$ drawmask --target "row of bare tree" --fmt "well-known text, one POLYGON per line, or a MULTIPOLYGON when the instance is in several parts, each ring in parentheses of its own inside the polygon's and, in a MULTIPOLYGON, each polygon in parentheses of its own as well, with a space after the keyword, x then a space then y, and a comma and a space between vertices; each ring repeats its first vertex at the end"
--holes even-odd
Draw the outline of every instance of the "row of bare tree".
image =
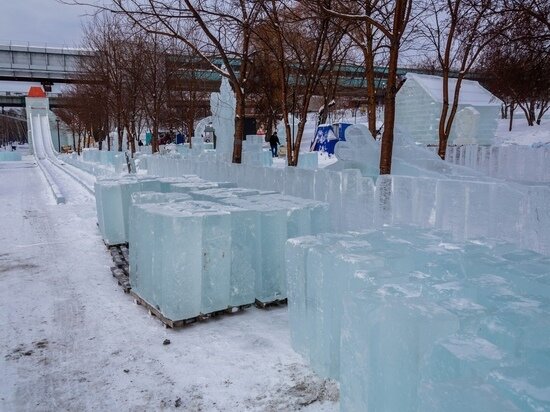
MULTIPOLYGON (((240 163, 246 109, 253 101, 269 131, 279 118, 285 122, 288 165, 297 165, 307 112, 314 95, 322 96, 326 106, 337 95, 345 62, 362 60, 366 74, 366 100, 370 132, 376 138, 376 95, 382 88, 385 106, 381 142, 380 174, 391 173, 396 94, 403 80, 398 75, 398 64, 428 64, 443 76, 443 102, 439 131, 439 156, 444 159, 447 143, 458 106, 461 82, 473 72, 483 68, 493 91, 513 108, 518 105, 536 122, 543 115, 531 116, 535 106, 548 107, 548 90, 541 79, 534 88, 527 86, 534 70, 542 80, 542 71, 548 72, 548 4, 542 0, 307 0, 301 1, 247 0, 113 0, 99 9, 101 13, 87 31, 87 45, 99 53, 89 61, 89 79, 76 87, 78 96, 99 94, 94 114, 76 116, 90 135, 104 135, 114 124, 121 144, 124 129, 133 143, 144 125, 153 131, 153 149, 156 150, 158 128, 175 119, 172 99, 174 78, 182 79, 186 95, 180 98, 180 107, 197 109, 197 102, 204 98, 193 86, 197 67, 228 78, 236 95, 236 108, 233 162, 240 163), (525 81, 520 84, 528 93, 512 85, 509 79, 511 69, 520 71, 525 81), (288 118, 290 113, 297 114, 299 121, 297 133, 293 136, 288 118), (178 64, 166 64, 166 55, 177 56, 178 64), (385 79, 381 83, 376 69, 385 66, 385 79), (456 88, 449 87, 449 77, 457 75, 456 88)), ((192 135, 197 112, 190 111, 185 117, 188 132, 192 135)))

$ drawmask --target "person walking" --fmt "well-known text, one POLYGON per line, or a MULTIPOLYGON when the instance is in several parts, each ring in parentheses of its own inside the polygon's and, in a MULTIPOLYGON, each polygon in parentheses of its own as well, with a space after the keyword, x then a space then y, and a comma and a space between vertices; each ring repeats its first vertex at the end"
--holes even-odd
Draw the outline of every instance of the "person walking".
POLYGON ((280 145, 280 143, 276 130, 271 136, 269 140, 270 144, 271 151, 272 153, 272 157, 278 157, 278 145, 280 145))

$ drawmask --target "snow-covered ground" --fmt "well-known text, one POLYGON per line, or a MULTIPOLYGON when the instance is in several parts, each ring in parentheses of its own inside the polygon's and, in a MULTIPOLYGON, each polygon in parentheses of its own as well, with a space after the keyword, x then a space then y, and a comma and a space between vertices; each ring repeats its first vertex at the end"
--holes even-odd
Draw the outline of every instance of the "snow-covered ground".
POLYGON ((110 273, 111 260, 97 230, 93 197, 79 184, 69 178, 62 179, 61 185, 66 194, 67 204, 56 205, 44 179, 30 156, 23 162, 0 162, 0 361, 0 411, 172 410, 199 411, 293 411, 333 411, 338 409, 338 392, 336 384, 317 378, 291 348, 286 306, 263 311, 255 308, 176 330, 166 329, 143 308, 134 304, 130 296, 124 294, 110 273), (165 339, 170 339, 170 345, 162 345, 165 339))
POLYGON ((547 116, 542 119, 541 125, 528 126, 528 125, 524 117, 517 114, 514 117, 514 121, 512 131, 508 131, 509 121, 505 119, 499 120, 498 126, 494 140, 494 144, 499 145, 511 144, 526 145, 531 145, 539 143, 546 143, 550 142, 550 116, 547 116))

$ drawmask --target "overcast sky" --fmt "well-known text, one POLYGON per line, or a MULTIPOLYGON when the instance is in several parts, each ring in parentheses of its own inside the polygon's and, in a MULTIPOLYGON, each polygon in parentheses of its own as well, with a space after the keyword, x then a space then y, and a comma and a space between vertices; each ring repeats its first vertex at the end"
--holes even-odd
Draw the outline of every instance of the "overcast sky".
POLYGON ((82 24, 90 17, 85 15, 91 10, 81 6, 73 6, 62 4, 55 0, 0 0, 0 42, 11 41, 27 42, 41 45, 45 43, 55 45, 80 46, 82 41, 82 24))

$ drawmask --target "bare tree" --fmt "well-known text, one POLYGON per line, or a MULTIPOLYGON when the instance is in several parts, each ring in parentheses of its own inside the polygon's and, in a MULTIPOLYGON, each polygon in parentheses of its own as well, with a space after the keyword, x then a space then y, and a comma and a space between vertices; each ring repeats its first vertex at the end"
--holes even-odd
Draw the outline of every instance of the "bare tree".
POLYGON ((428 0, 426 9, 430 14, 420 22, 423 32, 435 55, 435 62, 443 77, 442 90, 442 106, 439 124, 439 142, 438 155, 445 160, 447 144, 458 107, 462 82, 475 65, 484 49, 491 44, 503 29, 503 23, 495 2, 491 0, 428 0), (454 90, 450 90, 450 78, 453 71, 457 73, 454 90))
POLYGON ((190 50, 184 45, 178 44, 174 44, 175 49, 167 57, 167 65, 172 66, 169 70, 171 77, 169 84, 170 90, 168 94, 169 98, 169 103, 170 117, 169 122, 170 126, 179 129, 190 137, 194 136, 195 128, 195 123, 198 118, 207 116, 210 110, 210 92, 208 88, 212 81, 209 77, 208 67, 202 59, 196 58, 190 50))
POLYGON ((208 63, 210 69, 227 78, 232 86, 236 96, 235 132, 232 161, 236 163, 241 163, 242 144, 245 116, 245 104, 250 57, 252 52, 250 39, 252 28, 261 9, 260 2, 252 2, 245 0, 224 1, 220 0, 200 0, 196 1, 184 0, 176 2, 169 0, 112 0, 112 10, 128 17, 132 23, 149 33, 173 38, 189 47, 194 53, 208 63))
POLYGON ((347 31, 348 35, 362 54, 365 72, 367 109, 368 127, 374 139, 377 134, 376 122, 377 110, 376 91, 377 87, 376 72, 376 64, 384 55, 384 36, 380 30, 372 23, 370 19, 374 19, 380 21, 384 21, 384 16, 380 13, 383 9, 384 0, 366 0, 360 1, 338 0, 332 3, 336 4, 339 11, 349 15, 361 16, 362 15, 370 17, 369 19, 352 19, 351 25, 347 31))
POLYGON ((169 54, 173 49, 172 40, 154 33, 145 37, 140 55, 142 64, 142 82, 139 88, 141 92, 143 106, 147 120, 150 124, 152 132, 152 148, 153 152, 157 152, 159 148, 158 140, 160 127, 167 122, 169 94, 171 81, 175 67, 167 62, 169 54))
POLYGON ((546 52, 547 44, 539 39, 544 36, 545 28, 529 13, 519 10, 511 10, 507 12, 508 18, 520 23, 508 28, 499 36, 483 54, 482 65, 484 72, 484 76, 488 79, 487 84, 493 93, 506 102, 511 113, 509 127, 511 131, 513 118, 513 111, 517 106, 523 111, 529 125, 540 124, 543 116, 549 109, 550 95, 550 53, 546 52))
POLYGON ((332 16, 353 21, 362 21, 367 22, 380 31, 385 38, 384 45, 388 50, 387 77, 384 100, 384 128, 382 136, 380 164, 380 174, 391 174, 391 169, 395 116, 395 98, 400 85, 397 74, 397 68, 400 51, 403 45, 407 28, 413 12, 413 0, 384 1, 378 6, 379 12, 375 17, 367 14, 350 14, 332 7, 326 2, 321 1, 323 9, 332 16))
POLYGON ((287 152, 287 162, 289 166, 297 166, 301 144, 311 97, 322 90, 322 82, 327 79, 328 73, 340 64, 347 51, 342 45, 345 31, 326 14, 320 16, 315 2, 306 2, 290 7, 283 3, 272 0, 263 4, 263 9, 267 18, 264 24, 256 30, 256 37, 273 52, 281 97, 282 117, 285 125, 287 152), (294 138, 289 121, 289 113, 297 113, 299 120, 294 138))

